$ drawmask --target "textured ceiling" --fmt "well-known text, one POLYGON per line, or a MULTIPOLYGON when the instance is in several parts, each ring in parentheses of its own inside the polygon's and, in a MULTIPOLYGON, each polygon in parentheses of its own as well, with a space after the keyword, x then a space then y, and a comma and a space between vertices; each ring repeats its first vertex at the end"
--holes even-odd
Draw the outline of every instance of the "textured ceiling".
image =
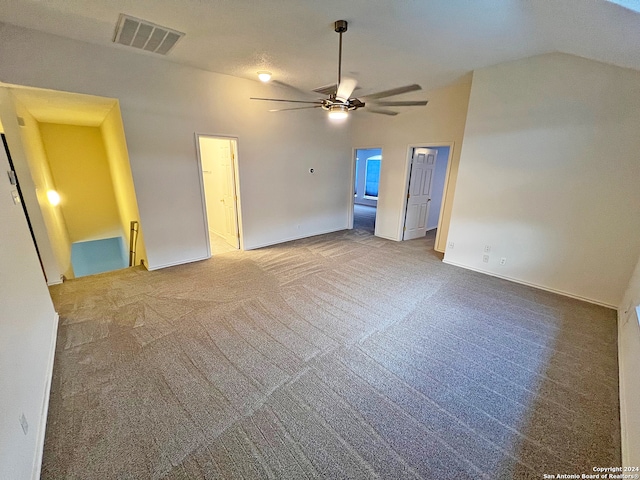
MULTIPOLYGON (((604 0, 263 0, 117 0, 101 1, 79 0, 0 0, 0 21, 114 48, 127 48, 111 43, 119 13, 125 13, 184 32, 185 36, 164 59, 254 80, 257 70, 272 70, 275 79, 307 90, 334 82, 336 75, 338 36, 333 30, 333 21, 340 19, 349 20, 349 30, 344 36, 343 73, 359 80, 362 94, 417 82, 427 90, 448 84, 471 70, 537 54, 559 51, 621 66, 640 70, 640 15, 604 0)), ((154 55, 139 51, 138 55, 154 55)))

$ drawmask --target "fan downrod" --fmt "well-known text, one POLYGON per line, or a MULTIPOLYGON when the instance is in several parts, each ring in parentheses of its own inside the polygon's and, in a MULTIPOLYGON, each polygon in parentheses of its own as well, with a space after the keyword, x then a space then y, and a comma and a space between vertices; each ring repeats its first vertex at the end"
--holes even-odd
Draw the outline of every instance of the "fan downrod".
MULTIPOLYGON (((314 101, 273 98, 259 98, 251 97, 252 100, 258 100, 276 102, 285 102, 306 104, 310 106, 295 107, 269 110, 276 111, 311 109, 321 109, 330 113, 335 113, 344 115, 351 111, 366 107, 365 101, 351 96, 357 85, 357 80, 347 77, 343 83, 342 78, 342 34, 348 30, 348 22, 344 20, 336 20, 334 24, 334 29, 339 36, 337 83, 335 87, 332 85, 313 90, 328 96, 327 98, 314 101)), ((381 99, 422 89, 419 85, 413 84, 363 96, 367 101, 371 100, 374 104, 370 112, 388 115, 397 115, 397 112, 377 107, 387 107, 398 106, 405 107, 426 105, 428 101, 388 101, 376 102, 381 99)))
POLYGON ((341 82, 341 75, 342 53, 342 34, 347 31, 348 25, 347 20, 339 20, 334 22, 334 26, 335 32, 339 33, 339 45, 338 64, 337 89, 341 82))

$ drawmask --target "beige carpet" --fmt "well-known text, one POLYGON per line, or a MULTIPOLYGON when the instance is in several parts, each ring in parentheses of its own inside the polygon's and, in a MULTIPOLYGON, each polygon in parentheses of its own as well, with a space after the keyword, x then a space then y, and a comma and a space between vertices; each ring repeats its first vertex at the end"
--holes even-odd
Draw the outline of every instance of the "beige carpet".
POLYGON ((353 228, 356 230, 362 230, 372 234, 373 235, 375 233, 376 207, 358 204, 354 204, 354 219, 353 228))
POLYGON ((544 473, 590 473, 593 466, 620 466, 616 340, 616 317, 613 311, 446 265, 431 249, 433 237, 400 243, 383 240, 358 229, 316 237, 249 252, 232 251, 202 262, 151 272, 134 268, 70 281, 51 288, 60 319, 42 477, 47 479, 244 478, 395 478, 459 479, 542 478, 544 473))
POLYGON ((210 231, 209 237, 210 243, 210 247, 212 256, 221 254, 228 253, 238 250, 238 249, 228 243, 225 239, 218 235, 210 231))

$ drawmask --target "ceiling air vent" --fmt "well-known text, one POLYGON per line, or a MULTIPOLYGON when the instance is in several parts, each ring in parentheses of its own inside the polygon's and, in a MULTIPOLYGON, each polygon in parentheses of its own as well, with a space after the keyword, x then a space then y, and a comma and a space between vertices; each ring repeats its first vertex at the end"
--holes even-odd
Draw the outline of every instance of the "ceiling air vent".
POLYGON ((184 34, 180 32, 143 20, 120 13, 113 40, 116 43, 132 47, 163 55, 167 54, 184 34))

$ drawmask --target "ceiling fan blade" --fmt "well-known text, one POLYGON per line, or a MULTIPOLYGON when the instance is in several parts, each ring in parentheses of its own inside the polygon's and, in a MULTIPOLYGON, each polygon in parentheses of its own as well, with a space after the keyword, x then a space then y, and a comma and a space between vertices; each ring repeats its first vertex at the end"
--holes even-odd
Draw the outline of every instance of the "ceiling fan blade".
POLYGON ((423 106, 427 105, 428 101, 424 100, 425 101, 385 101, 375 102, 375 105, 380 106, 386 106, 384 107, 391 106, 423 106))
POLYGON ((371 113, 381 114, 390 116, 394 116, 398 114, 399 113, 394 111, 382 109, 368 108, 366 108, 365 111, 367 111, 371 113))
POLYGON ((266 98, 250 97, 250 99, 254 100, 271 101, 282 102, 299 103, 316 104, 320 105, 323 103, 320 101, 306 101, 298 100, 278 99, 266 98))
POLYGON ((320 108, 323 106, 321 105, 316 105, 312 106, 298 107, 279 109, 275 109, 267 110, 270 112, 277 112, 294 110, 309 109, 320 108))
POLYGON ((311 90, 314 92, 316 92, 326 96, 329 96, 335 94, 337 90, 337 84, 329 84, 331 85, 327 85, 311 90))
POLYGON ((414 84, 413 85, 409 85, 368 95, 361 97, 370 100, 383 98, 413 91, 421 90, 420 85, 414 84))
POLYGON ((357 85, 357 80, 350 78, 343 78, 340 83, 337 90, 336 95, 336 99, 344 103, 348 101, 351 95, 355 89, 357 85))

